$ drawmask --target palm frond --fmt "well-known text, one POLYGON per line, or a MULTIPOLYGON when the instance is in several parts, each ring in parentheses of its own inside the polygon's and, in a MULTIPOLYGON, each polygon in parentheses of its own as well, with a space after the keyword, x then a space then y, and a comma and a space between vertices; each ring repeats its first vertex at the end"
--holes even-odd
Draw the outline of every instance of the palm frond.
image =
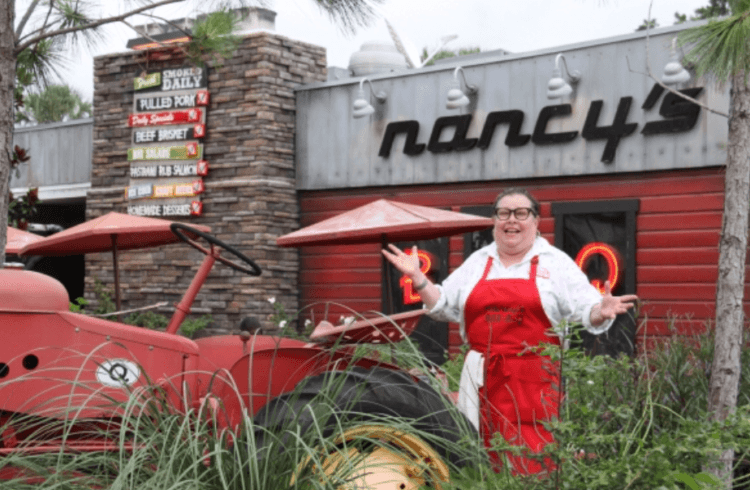
POLYGON ((372 6, 374 4, 383 3, 384 0, 314 0, 318 7, 323 11, 345 32, 352 34, 356 32, 357 28, 368 26, 375 17, 376 12, 372 6))
POLYGON ((68 50, 72 48, 81 46, 88 49, 103 40, 102 29, 86 27, 97 19, 90 14, 95 11, 93 2, 85 0, 57 0, 53 2, 33 2, 17 27, 17 44, 21 44, 30 39, 52 32, 65 29, 72 29, 72 31, 60 36, 55 36, 55 42, 63 46, 68 50))
POLYGON ((69 47, 76 44, 81 44, 88 48, 103 40, 102 30, 96 27, 92 28, 85 27, 91 23, 98 19, 91 15, 94 6, 92 2, 81 0, 58 0, 55 4, 55 12, 54 19, 57 29, 62 29, 74 27, 81 28, 70 33, 65 36, 65 41, 69 47))
POLYGON ((53 80, 62 78, 58 68, 63 57, 64 47, 58 39, 53 38, 43 40, 19 53, 16 66, 18 85, 18 89, 23 90, 33 85, 41 87, 45 87, 50 84, 53 80))
MULTIPOLYGON (((734 75, 750 71, 750 54, 748 50, 748 40, 750 40, 750 7, 724 19, 710 20, 707 24, 684 31, 679 37, 681 44, 694 44, 686 56, 685 61, 693 64, 698 76, 709 75, 720 81, 727 81, 734 75)), ((737 3, 750 3, 748 0, 737 3)))
POLYGON ((227 9, 223 9, 207 15, 203 20, 195 22, 192 31, 192 38, 186 49, 188 57, 196 64, 202 65, 206 56, 210 56, 214 62, 221 62, 221 59, 230 57, 241 41, 241 38, 231 34, 236 30, 236 26, 240 19, 236 14, 227 9))

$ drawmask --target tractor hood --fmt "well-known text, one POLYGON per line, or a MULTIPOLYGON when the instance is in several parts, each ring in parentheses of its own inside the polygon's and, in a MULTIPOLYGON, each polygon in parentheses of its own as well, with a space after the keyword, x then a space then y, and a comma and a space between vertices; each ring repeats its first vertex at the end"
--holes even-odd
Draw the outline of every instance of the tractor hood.
POLYGON ((27 312, 53 312, 69 310, 69 298, 65 287, 57 280, 49 276, 37 272, 12 269, 0 269, 0 311, 27 312))

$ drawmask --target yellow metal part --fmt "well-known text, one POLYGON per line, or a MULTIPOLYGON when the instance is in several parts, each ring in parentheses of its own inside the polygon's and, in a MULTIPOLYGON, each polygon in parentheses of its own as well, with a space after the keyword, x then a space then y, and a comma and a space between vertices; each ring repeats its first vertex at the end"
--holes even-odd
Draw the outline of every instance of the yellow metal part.
MULTIPOLYGON (((425 486, 441 489, 441 483, 449 481, 449 469, 437 452, 421 438, 386 426, 367 425, 349 429, 336 439, 333 448, 321 454, 320 465, 312 464, 310 456, 298 466, 297 475, 308 467, 321 483, 328 481, 338 485, 338 490, 408 490, 421 488, 425 486)), ((296 474, 292 479, 292 485, 296 480, 296 474)))

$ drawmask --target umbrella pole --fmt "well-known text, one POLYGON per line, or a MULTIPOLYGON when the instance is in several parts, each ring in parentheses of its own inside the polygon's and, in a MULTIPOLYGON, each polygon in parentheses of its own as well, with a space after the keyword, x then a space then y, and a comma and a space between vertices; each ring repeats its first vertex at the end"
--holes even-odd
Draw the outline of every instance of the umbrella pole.
MULTIPOLYGON (((112 246, 113 263, 114 271, 114 277, 115 297, 116 311, 121 311, 120 287, 119 282, 118 256, 117 243, 117 238, 116 234, 111 234, 112 246)), ((121 320, 118 314, 118 321, 122 321, 121 320)))
MULTIPOLYGON (((382 261, 383 261, 384 273, 386 284, 385 290, 386 294, 386 303, 384 306, 387 308, 385 313, 389 315, 394 313, 394 308, 393 303, 392 292, 391 269, 388 262, 385 257, 381 257, 382 261)), ((381 238, 381 244, 383 249, 387 249, 387 242, 386 235, 382 233, 381 238)))
MULTIPOLYGON (((391 315, 394 314, 393 296, 392 290, 391 271, 388 260, 383 257, 382 258, 385 269, 387 304, 387 315, 391 315)), ((396 357, 395 346, 392 340, 390 343, 391 363, 396 363, 396 357)), ((387 241, 386 236, 384 233, 381 237, 382 248, 387 249, 387 241)))

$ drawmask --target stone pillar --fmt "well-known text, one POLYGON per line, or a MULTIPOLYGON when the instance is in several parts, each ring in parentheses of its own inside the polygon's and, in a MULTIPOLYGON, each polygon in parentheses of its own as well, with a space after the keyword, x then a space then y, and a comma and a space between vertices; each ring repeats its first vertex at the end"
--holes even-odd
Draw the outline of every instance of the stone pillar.
MULTIPOLYGON (((298 255, 296 249, 280 249, 274 244, 277 237, 298 228, 298 211, 295 184, 294 142, 295 122, 295 85, 326 80, 325 49, 266 32, 257 32, 246 36, 234 55, 220 65, 208 63, 210 103, 207 109, 204 155, 211 169, 204 179, 203 216, 175 219, 183 222, 210 226, 213 234, 256 261, 263 270, 261 277, 249 277, 217 262, 193 307, 193 314, 209 313, 214 320, 211 334, 236 329, 242 317, 256 315, 265 329, 273 328, 268 319, 273 310, 268 298, 273 297, 292 313, 298 310, 298 255)), ((132 129, 127 126, 128 115, 133 111, 133 79, 142 74, 187 64, 178 47, 155 51, 111 54, 95 58, 93 169, 91 179, 92 187, 87 196, 87 220, 112 211, 127 213, 124 189, 129 183, 127 148, 131 146, 132 129)), ((121 252, 119 263, 123 309, 140 307, 167 300, 171 304, 156 311, 169 315, 180 299, 204 256, 184 243, 149 250, 121 252)), ((86 297, 96 304, 95 283, 97 279, 110 288, 113 283, 111 253, 86 256, 86 297)))

